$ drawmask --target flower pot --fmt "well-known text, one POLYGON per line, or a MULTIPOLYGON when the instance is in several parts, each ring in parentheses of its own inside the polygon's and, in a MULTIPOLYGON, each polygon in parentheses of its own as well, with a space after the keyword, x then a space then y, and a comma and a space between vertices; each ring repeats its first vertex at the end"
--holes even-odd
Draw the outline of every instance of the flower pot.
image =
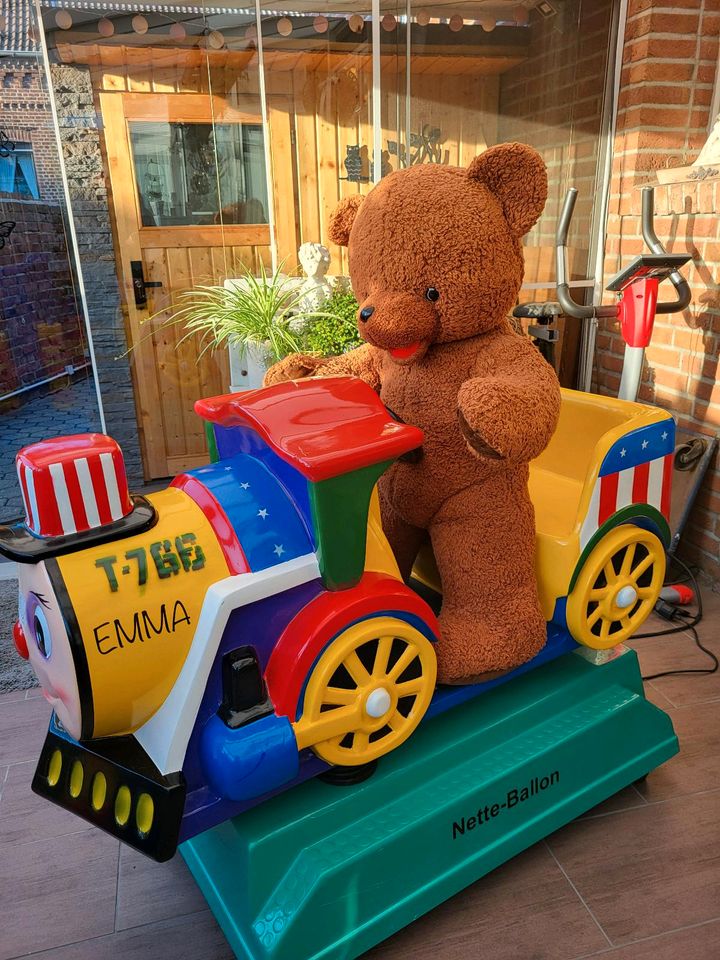
POLYGON ((250 389, 256 389, 262 386, 265 373, 269 366, 264 348, 260 345, 251 345, 245 350, 235 344, 228 344, 230 368, 230 392, 239 392, 250 389))

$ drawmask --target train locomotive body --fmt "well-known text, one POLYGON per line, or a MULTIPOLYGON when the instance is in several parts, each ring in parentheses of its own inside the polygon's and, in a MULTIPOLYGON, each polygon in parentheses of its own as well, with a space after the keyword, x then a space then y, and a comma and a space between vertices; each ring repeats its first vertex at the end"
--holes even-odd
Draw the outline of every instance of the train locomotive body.
POLYGON ((211 463, 178 476, 167 489, 139 498, 128 493, 120 449, 101 434, 62 438, 26 447, 18 456, 18 472, 26 508, 26 519, 0 529, 0 552, 19 562, 20 616, 15 629, 16 647, 31 663, 54 712, 32 788, 160 861, 172 856, 178 844, 278 792, 331 768, 365 768, 406 741, 420 721, 579 645, 605 650, 627 638, 649 615, 663 580, 674 422, 661 410, 565 391, 559 433, 532 470, 531 489, 538 516, 538 582, 548 624, 548 642, 536 659, 504 677, 471 687, 437 688, 433 645, 440 629, 428 597, 440 595, 430 554, 419 558, 415 588, 403 582, 381 528, 375 484, 389 464, 422 445, 421 431, 393 419, 369 386, 351 377, 292 382, 253 392, 199 401, 195 409, 207 421, 211 463))

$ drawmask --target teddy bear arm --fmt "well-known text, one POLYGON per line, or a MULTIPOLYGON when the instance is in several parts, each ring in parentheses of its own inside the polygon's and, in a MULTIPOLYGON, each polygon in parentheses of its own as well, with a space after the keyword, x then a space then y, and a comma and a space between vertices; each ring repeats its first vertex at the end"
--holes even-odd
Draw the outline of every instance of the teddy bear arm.
POLYGON ((548 444, 556 428, 560 407, 559 385, 554 371, 537 352, 537 360, 532 356, 507 372, 490 377, 480 377, 468 380, 461 386, 458 397, 458 415, 460 428, 472 452, 481 457, 518 463, 528 462, 538 456, 548 444))
POLYGON ((322 376, 355 376, 365 381, 375 390, 379 392, 381 384, 380 375, 375 352, 367 343, 363 345, 338 356, 325 359, 316 370, 316 374, 322 376))
POLYGON ((283 381, 301 379, 312 376, 357 376, 369 383, 376 391, 381 387, 376 361, 368 345, 364 345, 337 357, 325 358, 297 353, 289 355, 270 367, 266 373, 263 382, 263 386, 270 386, 283 381))

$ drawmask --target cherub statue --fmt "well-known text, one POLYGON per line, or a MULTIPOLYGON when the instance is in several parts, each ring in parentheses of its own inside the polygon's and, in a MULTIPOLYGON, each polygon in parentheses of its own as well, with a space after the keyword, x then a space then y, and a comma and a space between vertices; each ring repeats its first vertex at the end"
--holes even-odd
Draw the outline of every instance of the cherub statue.
POLYGON ((320 309, 325 300, 332 294, 333 288, 326 276, 330 263, 330 254, 328 249, 321 244, 308 242, 301 245, 298 252, 300 263, 306 276, 301 288, 301 294, 300 305, 303 310, 312 312, 320 309))

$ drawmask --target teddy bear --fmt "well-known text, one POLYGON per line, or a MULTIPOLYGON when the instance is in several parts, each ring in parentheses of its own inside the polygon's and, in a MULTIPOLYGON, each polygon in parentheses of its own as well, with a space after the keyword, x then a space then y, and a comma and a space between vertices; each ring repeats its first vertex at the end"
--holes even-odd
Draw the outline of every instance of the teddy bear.
POLYGON ((331 217, 330 238, 348 249, 351 284, 359 302, 358 329, 365 344, 339 357, 322 359, 296 353, 269 369, 265 384, 306 376, 355 375, 373 386, 395 418, 422 428, 424 439, 420 454, 392 464, 378 484, 383 526, 404 578, 409 578, 418 553, 429 535, 442 585, 441 634, 437 647, 439 683, 472 683, 515 668, 537 654, 546 641, 546 625, 540 609, 534 570, 535 518, 528 491, 529 462, 543 452, 555 429, 561 404, 557 375, 529 339, 513 331, 506 317, 516 302, 524 271, 521 239, 540 217, 547 195, 547 173, 540 155, 528 145, 507 142, 487 149, 464 168, 434 164, 417 164, 385 176, 365 198, 358 195, 343 200, 331 217))

